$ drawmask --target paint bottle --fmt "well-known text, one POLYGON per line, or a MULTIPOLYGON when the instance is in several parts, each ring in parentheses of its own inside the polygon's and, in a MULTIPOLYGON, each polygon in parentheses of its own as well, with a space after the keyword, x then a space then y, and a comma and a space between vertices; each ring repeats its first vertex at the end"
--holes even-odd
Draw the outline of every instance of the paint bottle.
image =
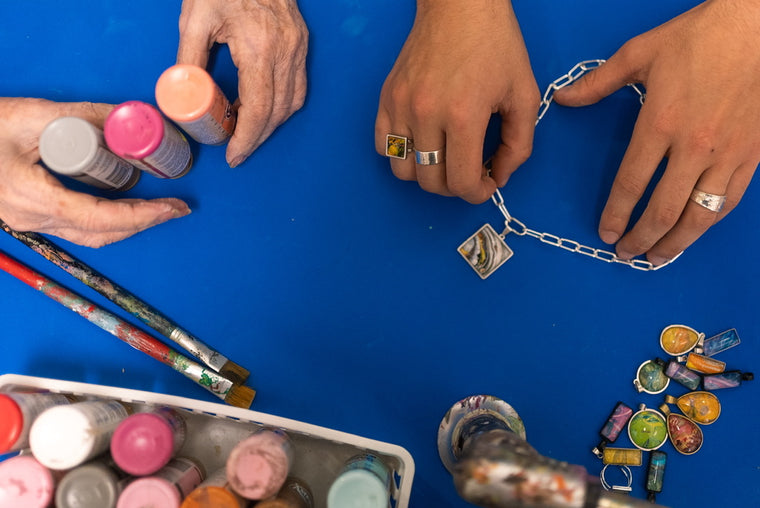
POLYGON ((149 104, 139 101, 128 101, 115 107, 104 121, 104 136, 109 149, 138 168, 160 178, 178 178, 186 174, 192 166, 192 154, 186 138, 155 108, 149 104))
POLYGON ((355 456, 348 460, 328 491, 327 508, 351 508, 359 505, 365 508, 387 508, 389 504, 391 473, 389 468, 378 456, 368 453, 355 456))
POLYGON ((307 484, 301 479, 293 477, 289 477, 276 497, 262 501, 256 504, 254 508, 314 508, 314 498, 311 490, 307 484))
POLYGON ((59 405, 69 404, 75 399, 71 396, 62 394, 43 392, 31 393, 19 392, 0 394, 0 454, 20 450, 29 447, 29 431, 35 419, 46 409, 59 405))
POLYGON ((188 495, 181 504, 181 508, 244 508, 248 506, 249 501, 231 490, 227 481, 226 468, 221 468, 211 475, 188 495))
POLYGON ((29 438, 32 453, 42 464, 51 469, 62 470, 73 468, 108 450, 111 437, 119 423, 129 415, 130 411, 124 403, 113 400, 91 400, 72 404, 52 407, 41 413, 33 423, 30 431, 29 438))
POLYGON ((205 469, 201 463, 194 459, 187 457, 179 457, 172 460, 160 470, 153 475, 139 478, 128 484, 119 497, 116 508, 143 508, 147 506, 154 508, 179 508, 183 498, 190 494, 205 478, 205 469))
POLYGON ((140 176, 139 170, 107 149, 104 138, 103 131, 83 119, 75 117, 62 117, 54 120, 44 128, 39 141, 39 150, 41 159, 50 170, 99 188, 118 191, 126 191, 136 184, 140 176))
POLYGON ((0 508, 45 508, 51 505, 53 500, 56 481, 60 475, 44 467, 40 462, 30 455, 19 455, 0 462, 0 508))
POLYGON ((137 476, 151 475, 166 465, 179 451, 186 439, 187 433, 187 427, 186 420, 179 411, 168 407, 156 407, 152 411, 133 414, 129 416, 120 423, 114 432, 110 444, 111 455, 119 468, 128 473, 137 476))
POLYGON ((233 133, 236 120, 236 115, 230 102, 210 75, 201 67, 185 64, 177 64, 164 71, 156 82, 155 93, 157 103, 161 111, 169 118, 176 123, 189 135, 199 143, 213 145, 223 144, 233 133))
POLYGON ((121 492, 132 479, 121 472, 110 464, 111 460, 102 460, 88 463, 68 471, 60 482, 55 493, 55 502, 56 508, 114 508, 121 492))
POLYGON ((287 477, 293 461, 293 447, 290 439, 286 433, 281 430, 268 428, 260 430, 249 437, 239 442, 232 450, 226 462, 227 477, 231 488, 240 495, 248 499, 258 500, 273 496, 280 490, 287 477))

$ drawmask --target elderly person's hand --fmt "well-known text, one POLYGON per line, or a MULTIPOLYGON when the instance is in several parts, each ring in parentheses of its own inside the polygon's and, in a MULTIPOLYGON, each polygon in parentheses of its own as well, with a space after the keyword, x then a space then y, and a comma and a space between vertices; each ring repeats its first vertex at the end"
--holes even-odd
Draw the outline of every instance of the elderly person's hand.
POLYGON ((171 219, 191 213, 185 202, 171 198, 146 201, 133 199, 108 200, 68 189, 54 176, 39 164, 39 137, 46 125, 56 118, 64 116, 78 116, 101 128, 112 106, 106 104, 84 103, 58 103, 40 99, 22 98, 0 98, 0 217, 11 229, 51 234, 81 245, 97 247, 123 239, 143 230, 171 219))
POLYGON ((760 0, 709 0, 674 19, 629 41, 603 65, 554 95, 556 102, 570 106, 593 104, 628 83, 643 83, 646 89, 646 100, 641 109, 628 147, 618 171, 600 221, 599 233, 603 241, 616 245, 617 254, 626 259, 645 253, 651 263, 660 264, 672 258, 691 244, 739 203, 760 161, 760 98, 756 92, 760 87, 760 0), (666 171, 657 183, 642 215, 627 233, 634 207, 642 198, 662 159, 667 159, 666 171), (701 200, 718 205, 724 194, 726 198, 723 210, 712 210, 696 202, 701 200), (710 194, 690 198, 695 190, 710 194))
POLYGON ((489 198, 530 155, 540 97, 517 19, 508 0, 469 0, 465 6, 458 0, 418 0, 417 17, 403 48, 382 89, 375 129, 375 142, 378 153, 386 155, 386 136, 390 134, 412 139, 415 150, 440 152, 436 154, 422 154, 420 164, 412 151, 405 159, 391 158, 390 163, 394 174, 400 179, 417 181, 424 190, 448 196, 458 196, 472 203, 480 203, 489 198), (483 146, 488 123, 493 113, 501 115, 501 142, 493 157, 490 176, 483 166, 483 146))
POLYGON ((295 0, 184 0, 179 21, 180 35, 177 63, 206 67, 210 50, 215 43, 226 43, 229 47, 232 59, 238 70, 237 125, 226 149, 226 159, 231 168, 240 165, 281 124, 304 104, 307 86, 305 62, 308 48, 308 31, 295 0))

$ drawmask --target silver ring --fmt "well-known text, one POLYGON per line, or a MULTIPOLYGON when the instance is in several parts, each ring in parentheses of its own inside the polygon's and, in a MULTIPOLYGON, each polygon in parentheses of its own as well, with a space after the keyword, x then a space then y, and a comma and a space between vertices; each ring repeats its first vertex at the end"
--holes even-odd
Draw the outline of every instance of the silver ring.
POLYGON ((414 150, 412 139, 404 136, 389 133, 386 136, 386 148, 385 155, 389 157, 400 159, 406 159, 408 153, 410 153, 414 150))
POLYGON ((691 194, 690 199, 701 206, 713 212, 719 213, 722 210, 726 200, 726 195, 717 195, 708 193, 695 188, 691 194))
POLYGON ((608 465, 605 465, 602 470, 600 476, 600 481, 604 489, 608 491, 613 490, 613 491, 632 492, 632 472, 628 466, 618 466, 622 472, 626 480, 627 484, 625 485, 610 485, 605 477, 608 465))
POLYGON ((424 151, 419 151, 415 149, 416 159, 416 163, 422 165, 434 165, 441 164, 445 159, 444 150, 424 151))

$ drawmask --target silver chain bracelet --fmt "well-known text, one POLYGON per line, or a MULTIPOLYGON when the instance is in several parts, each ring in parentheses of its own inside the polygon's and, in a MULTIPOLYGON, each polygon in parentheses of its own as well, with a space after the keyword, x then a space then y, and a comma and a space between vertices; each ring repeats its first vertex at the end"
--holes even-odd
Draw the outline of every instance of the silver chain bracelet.
MULTIPOLYGON (((513 252, 506 244, 504 240, 507 234, 513 233, 519 236, 528 236, 538 239, 543 243, 609 263, 616 263, 626 265, 634 269, 644 271, 656 271, 673 262, 678 256, 660 265, 655 265, 644 259, 623 259, 611 251, 586 246, 574 241, 551 234, 530 229, 522 222, 511 215, 507 209, 502 193, 497 189, 490 198, 505 218, 505 230, 499 234, 487 223, 457 249, 483 280, 489 276, 512 256, 513 252)), ((547 88, 542 97, 536 121, 536 126, 545 115, 553 101, 555 92, 577 81, 581 76, 605 63, 605 60, 586 60, 578 63, 566 74, 553 81, 547 88)), ((638 94, 641 105, 645 99, 645 93, 635 84, 628 84, 638 94)))

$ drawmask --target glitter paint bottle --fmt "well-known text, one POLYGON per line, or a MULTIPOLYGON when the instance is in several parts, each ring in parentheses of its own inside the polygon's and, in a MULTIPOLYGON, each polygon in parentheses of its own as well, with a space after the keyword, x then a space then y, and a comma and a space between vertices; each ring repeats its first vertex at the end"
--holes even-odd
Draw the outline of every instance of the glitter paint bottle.
POLYGON ((30 455, 19 455, 0 462, 0 508, 46 508, 50 506, 53 500, 56 482, 59 475, 45 467, 36 459, 30 455))
POLYGON ((211 475, 190 493, 182 502, 181 508, 245 508, 250 504, 248 500, 237 494, 229 488, 229 483, 227 480, 226 468, 221 468, 211 475))
POLYGON ((237 444, 232 450, 227 460, 226 465, 227 478, 232 489, 245 498, 255 500, 268 498, 276 494, 281 488, 287 477, 293 461, 293 448, 289 436, 279 429, 262 429, 237 444))
POLYGON ((56 490, 55 497, 56 508, 114 508, 120 494, 132 478, 123 474, 109 463, 108 459, 99 461, 94 461, 68 471, 60 482, 56 490))
POLYGON ((94 400, 53 407, 46 410, 33 422, 29 436, 32 453, 46 467, 58 470, 71 469, 108 450, 111 438, 118 424, 129 415, 129 409, 119 401, 94 400))
POLYGON ((174 459, 153 475, 139 478, 131 482, 120 495, 117 504, 117 508, 143 508, 147 506, 154 508, 179 508, 183 498, 190 494, 205 478, 205 468, 196 460, 186 457, 179 457, 174 459))
POLYGON ((305 482, 297 478, 289 477, 275 498, 262 501, 256 504, 256 508, 314 508, 314 499, 311 490, 305 482))
POLYGON ((351 508, 357 506, 369 508, 385 508, 389 505, 391 473, 387 465, 378 457, 372 454, 362 454, 351 458, 347 461, 342 470, 330 487, 328 494, 327 503, 328 508, 351 508))
POLYGON ((139 179, 140 171, 132 165, 107 149, 103 132, 85 120, 77 117, 60 117, 47 125, 40 136, 39 145, 40 156, 43 162, 50 170, 99 188, 118 191, 125 191, 133 187, 139 179))
POLYGON ((140 101, 128 101, 115 107, 105 120, 104 129, 105 140, 110 150, 140 169, 160 178, 178 178, 186 174, 192 166, 191 150, 186 138, 151 105, 140 101))
POLYGON ((29 431, 35 419, 45 410, 52 407, 71 403, 74 399, 68 395, 52 393, 28 393, 18 392, 0 394, 0 454, 23 449, 29 447, 29 431))
POLYGON ((137 476, 146 476, 154 473, 166 465, 178 452, 184 443, 187 435, 187 425, 184 417, 177 410, 167 407, 158 407, 149 412, 137 413, 129 416, 120 423, 114 433, 110 443, 111 454, 118 467, 127 473, 137 476))
POLYGON ((213 145, 223 144, 233 133, 236 120, 236 115, 229 100, 205 69, 193 65, 177 64, 164 71, 157 81, 155 89, 156 102, 163 113, 182 128, 190 136, 199 143, 213 145))

